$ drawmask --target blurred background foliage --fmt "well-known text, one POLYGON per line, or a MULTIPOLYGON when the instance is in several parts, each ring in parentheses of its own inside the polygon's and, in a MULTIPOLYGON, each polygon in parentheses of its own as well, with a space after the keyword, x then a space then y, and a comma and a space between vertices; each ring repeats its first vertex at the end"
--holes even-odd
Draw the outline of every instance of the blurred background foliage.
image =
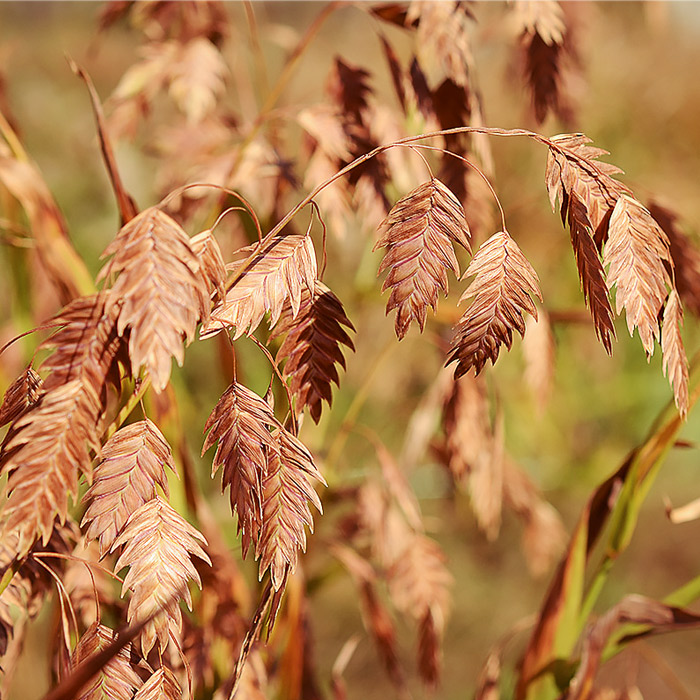
MULTIPOLYGON (((589 492, 621 463, 671 396, 658 352, 648 365, 637 339, 631 339, 621 318, 612 359, 606 356, 587 319, 567 233, 551 212, 543 182, 545 150, 528 141, 492 139, 496 188, 505 208, 511 232, 539 274, 547 311, 564 319, 573 309, 585 322, 555 322, 556 366, 552 398, 541 415, 523 379, 524 364, 520 341, 487 372, 489 389, 503 411, 507 451, 535 480, 562 515, 569 532, 589 492)), ((644 202, 652 197, 679 213, 684 230, 694 237, 700 221, 700 80, 700 6, 696 3, 574 3, 582 76, 574 88, 578 109, 571 125, 564 127, 551 115, 539 130, 548 135, 564 131, 585 131, 626 173, 624 179, 644 202)), ((99 255, 118 230, 118 216, 99 150, 85 85, 72 74, 64 57, 67 53, 87 69, 104 101, 134 60, 142 37, 122 24, 97 32, 98 3, 4 2, 0 4, 0 64, 4 81, 1 108, 12 115, 25 147, 37 163, 68 222, 71 238, 92 273, 100 269, 99 255)), ((305 443, 324 460, 334 448, 342 448, 326 475, 332 487, 356 484, 380 472, 373 446, 355 430, 342 433, 348 411, 358 410, 354 423, 371 428, 395 455, 400 455, 410 417, 444 362, 433 341, 457 315, 458 283, 425 337, 412 330, 403 342, 396 342, 376 277, 379 255, 371 253, 375 233, 357 219, 342 240, 330 232, 327 279, 342 300, 358 333, 332 407, 316 427, 308 420, 301 431, 305 443)), ((431 533, 446 551, 455 580, 453 608, 445 639, 444 680, 436 696, 447 699, 468 697, 490 646, 516 622, 539 607, 548 579, 532 579, 522 553, 517 519, 507 513, 498 540, 489 543, 478 531, 466 495, 453 496, 443 468, 430 453, 409 473, 431 533)), ((697 471, 700 412, 691 412, 682 435, 690 447, 672 451, 646 504, 630 549, 621 558, 600 603, 603 610, 631 591, 659 598, 699 573, 700 522, 673 526, 665 515, 664 498, 677 505, 700 495, 697 471)), ((273 122, 284 134, 288 153, 304 163, 296 111, 321 101, 333 57, 367 68, 378 99, 395 105, 395 97, 378 38, 380 28, 401 47, 402 30, 385 25, 350 3, 336 8, 307 48, 277 104, 273 122)), ((232 30, 222 49, 231 71, 224 100, 243 121, 252 120, 290 51, 322 7, 322 3, 254 2, 255 34, 243 4, 225 3, 232 30)), ((474 3, 473 53, 487 126, 536 128, 516 62, 503 3, 474 3)), ((318 677, 325 683, 345 639, 362 629, 354 587, 349 577, 319 554, 335 523, 321 516, 303 567, 316 584, 311 611, 318 677)), ((225 530, 231 548, 239 547, 225 497, 209 476, 209 457, 198 459, 204 419, 227 383, 225 366, 219 367, 217 340, 191 345, 183 370, 175 370, 173 383, 202 488, 225 530)), ((679 697, 670 676, 685 686, 687 697, 700 698, 697 668, 700 633, 690 632, 639 644, 622 654, 603 675, 616 680, 634 677, 647 698, 679 697)), ((25 252, 3 245, 0 266, 0 343, 42 321, 59 307, 53 292, 29 274, 25 252)), ((134 142, 119 140, 115 152, 126 187, 144 208, 162 197, 156 140, 166 137, 169 105, 164 101, 140 128, 134 142)), ((46 690, 49 680, 44 671, 52 612, 46 610, 32 627, 22 667, 17 673, 11 697, 32 700, 46 690)), ((392 692, 370 641, 364 637, 345 672, 350 697, 381 698, 392 692)), ((254 391, 265 392, 270 367, 254 344, 243 340, 236 347, 240 375, 254 391)), ((31 357, 35 343, 30 337, 0 357, 0 380, 3 389, 31 357)), ((685 342, 690 357, 700 348, 697 320, 686 313, 685 342)), ((412 664, 412 644, 401 642, 403 662, 412 664)), ((282 212, 302 196, 288 191, 282 212)), ((245 571, 253 582, 256 568, 249 562, 245 571)))

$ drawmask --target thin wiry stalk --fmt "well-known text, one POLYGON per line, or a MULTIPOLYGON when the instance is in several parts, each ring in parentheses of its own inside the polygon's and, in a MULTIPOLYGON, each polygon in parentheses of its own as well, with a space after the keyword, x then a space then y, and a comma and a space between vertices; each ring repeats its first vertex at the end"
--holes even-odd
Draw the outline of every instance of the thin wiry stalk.
POLYGON ((463 162, 469 167, 473 169, 485 183, 492 195, 499 210, 501 220, 502 230, 507 230, 506 224, 505 213, 499 198, 489 179, 481 169, 477 165, 467 158, 459 154, 453 152, 448 149, 424 144, 420 144, 410 146, 411 149, 421 149, 428 150, 445 154, 455 158, 463 162))
POLYGON ((259 348, 266 356, 275 374, 281 383, 285 393, 289 407, 292 431, 292 435, 298 436, 298 424, 294 409, 292 396, 290 388, 283 376, 273 357, 269 351, 255 336, 251 335, 250 337, 259 348))
POLYGON ((264 238, 267 240, 279 234, 284 228, 296 215, 302 209, 324 189, 334 182, 369 160, 394 147, 416 143, 423 140, 459 134, 477 133, 495 136, 509 137, 522 136, 530 138, 549 147, 573 157, 580 162, 586 163, 585 159, 571 153, 554 142, 538 133, 522 129, 505 129, 493 127, 477 127, 463 126, 426 133, 415 136, 408 136, 390 143, 381 145, 354 160, 323 182, 318 185, 280 220, 264 238))

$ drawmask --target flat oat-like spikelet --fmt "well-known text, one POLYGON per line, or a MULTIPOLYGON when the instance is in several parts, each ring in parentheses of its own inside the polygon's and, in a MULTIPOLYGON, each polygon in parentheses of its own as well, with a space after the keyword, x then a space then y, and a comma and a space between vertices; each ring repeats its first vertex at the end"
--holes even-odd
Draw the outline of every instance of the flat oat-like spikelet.
POLYGON ((165 467, 175 470, 170 448, 157 426, 147 419, 121 428, 102 448, 101 461, 94 469, 94 481, 84 497, 89 504, 80 526, 87 525, 86 536, 88 540, 98 539, 101 556, 110 550, 114 541, 131 514, 141 506, 156 496, 156 486, 160 486, 164 493, 168 495, 168 483, 165 467))
POLYGON ((469 492, 473 511, 480 528, 491 541, 497 537, 501 521, 503 482, 503 439, 500 420, 493 427, 491 423, 490 408, 483 378, 466 374, 453 383, 453 389, 444 409, 444 424, 447 465, 458 484, 466 485, 469 492))
POLYGON ((608 289, 605 278, 605 274, 593 236, 593 231, 585 206, 576 193, 570 191, 567 214, 571 239, 585 301, 589 307, 597 336, 608 353, 612 353, 612 340, 615 336, 612 310, 608 296, 608 289))
POLYGON ((473 18, 468 7, 461 3, 451 0, 443 2, 437 2, 422 0, 413 0, 409 6, 406 18, 407 25, 418 18, 417 41, 422 60, 437 62, 449 79, 458 85, 465 86, 468 81, 468 67, 473 61, 468 30, 469 20, 473 18))
POLYGON ((201 337, 206 337, 229 327, 235 328, 234 339, 254 332, 267 312, 271 312, 270 327, 275 326, 280 316, 285 302, 288 298, 294 317, 299 311, 304 286, 312 291, 317 274, 317 264, 311 236, 293 234, 274 238, 257 249, 242 263, 233 282, 229 284, 225 299, 216 306, 212 312, 210 322, 204 326, 201 337))
POLYGON ((178 48, 177 55, 172 62, 169 69, 170 77, 169 93, 186 116, 189 123, 197 124, 215 108, 217 100, 223 95, 225 89, 224 78, 227 68, 221 54, 211 41, 203 37, 196 37, 178 48))
POLYGON ((284 584, 288 572, 293 573, 297 565, 298 550, 306 551, 305 525, 313 532, 313 518, 308 504, 312 503, 321 514, 322 508, 320 500, 309 480, 311 476, 325 485, 324 479, 314 464, 312 456, 300 441, 285 430, 278 430, 272 436, 279 441, 280 449, 269 453, 266 474, 263 480, 263 510, 259 535, 255 543, 256 557, 260 559, 260 579, 269 566, 273 588, 278 591, 284 584))
POLYGON ((340 345, 345 345, 354 351, 354 345, 344 327, 354 330, 339 299, 321 282, 317 280, 313 293, 305 289, 302 296, 299 312, 294 319, 290 307, 286 307, 279 322, 271 335, 271 339, 286 333, 286 337, 279 349, 276 357, 285 359, 283 373, 290 381, 290 390, 297 399, 296 407, 299 412, 308 405, 313 420, 318 423, 322 410, 322 403, 324 399, 330 406, 332 399, 332 382, 339 386, 339 376, 336 364, 345 368, 345 361, 340 345))
POLYGON ((672 289, 669 295, 664 312, 661 343, 663 356, 663 371, 668 377, 674 391, 675 403, 682 417, 686 416, 688 408, 688 364, 680 330, 683 323, 683 311, 679 295, 676 289, 672 289))
POLYGON ((405 688, 404 673, 398 656, 396 634, 394 621, 377 589, 377 576, 371 564, 350 547, 344 544, 333 545, 333 554, 348 571, 357 585, 360 601, 363 623, 366 629, 372 636, 381 661, 387 673, 395 686, 400 689, 405 688))
POLYGON ((628 329, 632 335, 636 326, 639 330, 640 339, 648 356, 653 354, 654 340, 659 338, 659 314, 667 295, 667 287, 673 286, 667 267, 672 268, 668 238, 647 210, 636 200, 626 195, 620 195, 610 218, 608 239, 604 251, 604 262, 608 266, 608 287, 616 286, 616 305, 618 314, 625 308, 628 329))
POLYGON ((675 213, 653 202, 649 207, 649 211, 653 217, 659 224, 669 239, 671 256, 673 260, 675 272, 675 284, 684 306, 694 314, 700 317, 700 252, 691 242, 677 223, 677 217, 675 213))
POLYGON ((440 641, 446 620, 450 599, 449 590, 454 580, 445 566, 445 555, 435 541, 420 533, 415 533, 389 572, 389 592, 394 603, 399 610, 414 617, 419 623, 419 644, 418 663, 423 681, 432 686, 437 684, 440 672, 440 641))
MULTIPOLYGON (((0 689, 5 689, 8 678, 13 672, 18 656, 18 651, 22 648, 26 629, 25 623, 39 614, 43 608, 47 597, 55 587, 54 576, 61 576, 62 572, 61 560, 56 558, 45 559, 40 565, 38 557, 27 557, 15 571, 11 568, 21 557, 18 531, 4 532, 0 540, 0 569, 4 572, 12 570, 13 575, 0 595, 0 658, 4 676, 0 681, 0 689)), ((34 553, 49 552, 65 555, 70 553, 74 545, 74 537, 77 533, 77 527, 55 527, 47 546, 35 545, 34 553)))
POLYGON ((531 575, 539 577, 545 574, 561 554, 566 544, 568 537, 563 523, 558 513, 551 504, 544 500, 537 487, 526 473, 511 459, 505 458, 504 465, 503 496, 506 506, 517 514, 525 522, 522 538, 522 549, 531 575))
POLYGON ((7 389, 0 410, 0 427, 13 422, 36 403, 42 394, 42 386, 43 382, 39 374, 32 367, 28 367, 7 389))
POLYGON ((190 243, 200 262, 200 270, 204 277, 210 295, 217 293, 220 299, 224 297, 224 288, 226 280, 226 266, 218 243, 211 230, 207 229, 191 238, 190 243))
POLYGON ((464 276, 476 276, 459 301, 472 298, 473 302, 458 322, 447 363, 457 362, 455 377, 460 378, 473 366, 477 374, 481 371, 487 360, 496 361, 502 344, 510 350, 514 330, 524 335, 525 330, 524 311, 537 318, 537 311, 530 294, 542 300, 537 275, 513 239, 504 230, 495 234, 482 244, 474 256, 464 276))
POLYGON ((38 401, 13 424, 4 441, 0 463, 9 476, 6 488, 8 499, 3 508, 6 531, 18 529, 20 552, 26 551, 38 536, 46 543, 52 532, 55 518, 65 522, 69 495, 76 499, 79 471, 91 478, 90 448, 99 451, 97 425, 104 408, 105 384, 118 350, 118 340, 113 333, 114 319, 103 316, 100 297, 83 297, 72 302, 54 320, 63 326, 41 347, 57 347, 56 351, 42 365, 51 371, 43 385, 45 391, 38 401))
POLYGON ((563 222, 567 219, 570 192, 575 192, 583 203, 595 234, 596 243, 600 249, 607 235, 607 227, 610 216, 619 196, 631 193, 624 185, 612 177, 623 172, 612 164, 599 161, 598 158, 608 154, 606 150, 590 146, 591 139, 582 134, 561 134, 551 138, 555 147, 550 146, 545 175, 545 180, 553 212, 558 198, 563 222))
POLYGON ((545 310, 539 309, 537 321, 531 317, 526 318, 526 333, 523 339, 522 348, 525 366, 524 373, 524 379, 534 399, 538 412, 542 414, 550 398, 554 382, 556 356, 555 349, 555 341, 549 316, 545 310))
POLYGON ((184 599, 191 611, 192 603, 187 580, 195 580, 201 587, 201 580, 191 558, 192 553, 210 565, 210 560, 199 543, 206 544, 206 540, 194 527, 189 524, 159 495, 133 512, 112 546, 112 550, 124 547, 115 566, 116 572, 128 565, 129 571, 125 577, 122 589, 122 597, 128 589, 132 592, 127 617, 129 624, 136 624, 157 614, 142 630, 140 638, 140 651, 145 658, 157 642, 160 653, 164 652, 168 644, 169 630, 178 633, 183 622, 178 600, 184 599))
POLYGON ((144 683, 134 697, 133 700, 181 700, 182 696, 182 690, 177 679, 171 670, 166 667, 161 667, 144 683))
MULTIPOLYGON (((142 686, 143 682, 133 669, 130 662, 130 645, 126 646, 105 664, 82 691, 76 700, 132 700, 135 691, 142 686)), ((115 638, 114 631, 96 621, 86 631, 81 638, 72 655, 71 664, 74 668, 105 649, 115 638)))
POLYGON ((116 386, 120 386, 117 363, 122 344, 116 329, 118 307, 112 307, 108 314, 105 310, 105 294, 76 298, 52 319, 52 325, 60 326, 39 348, 54 350, 41 365, 41 369, 51 372, 44 382, 44 389, 49 391, 76 379, 80 380, 86 391, 90 391, 99 402, 104 403, 107 383, 110 378, 116 386))
POLYGON ((16 529, 19 535, 19 553, 26 553, 36 538, 41 537, 44 544, 50 539, 56 516, 62 524, 66 520, 69 494, 76 499, 79 470, 89 474, 90 466, 90 448, 100 450, 96 429, 96 417, 100 409, 78 379, 68 383, 42 395, 38 402, 14 423, 4 442, 0 463, 4 472, 10 473, 5 490, 8 497, 3 509, 5 534, 16 529))
POLYGON ((538 2, 519 2, 514 7, 521 34, 521 40, 525 53, 526 72, 529 86, 531 91, 536 120, 541 125, 550 110, 562 117, 566 116, 561 94, 562 53, 564 49, 566 30, 561 5, 554 0, 545 0, 538 2))
POLYGON ((448 188, 436 178, 432 178, 429 182, 422 184, 396 203, 380 226, 380 237, 375 247, 383 247, 387 249, 378 272, 389 271, 381 291, 392 289, 386 312, 397 309, 395 328, 399 340, 404 337, 412 321, 416 320, 423 331, 428 306, 435 310, 437 305, 439 292, 448 293, 447 269, 459 276, 459 268, 452 244, 457 243, 471 253, 469 240, 470 234, 461 204, 448 188))
POLYGON ((444 405, 443 422, 447 463, 448 468, 454 479, 458 483, 467 477, 472 470, 488 469, 493 452, 492 443, 493 439, 490 417, 491 410, 484 378, 469 375, 452 382, 451 391, 444 405))
POLYGON ((236 510, 238 517, 238 528, 243 534, 243 553, 247 551, 253 533, 259 529, 262 516, 263 480, 267 471, 268 455, 280 449, 269 430, 281 427, 270 407, 262 398, 235 381, 224 393, 206 422, 205 432, 209 431, 203 446, 202 454, 218 441, 217 448, 213 462, 212 478, 223 465, 222 490, 230 486, 230 500, 232 512, 236 510))
POLYGON ((119 275, 108 293, 105 311, 108 315, 115 306, 119 308, 117 325, 120 336, 129 328, 129 355, 134 373, 145 367, 156 390, 162 392, 169 380, 173 356, 181 366, 184 358, 183 340, 190 342, 194 338, 197 321, 206 321, 210 305, 208 288, 200 271, 199 260, 186 233, 175 221, 155 206, 145 210, 126 224, 105 251, 104 256, 113 256, 100 273, 99 279, 109 279, 114 275, 119 275))

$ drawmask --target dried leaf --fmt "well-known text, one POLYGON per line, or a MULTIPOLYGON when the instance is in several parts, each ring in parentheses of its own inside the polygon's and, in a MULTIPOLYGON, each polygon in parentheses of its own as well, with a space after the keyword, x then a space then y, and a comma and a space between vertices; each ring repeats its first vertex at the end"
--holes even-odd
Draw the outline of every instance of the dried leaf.
POLYGON ((614 284, 617 288, 616 305, 618 314, 625 308, 628 328, 631 336, 636 326, 639 330, 640 339, 647 355, 652 356, 654 348, 654 338, 659 339, 659 326, 658 317, 667 294, 667 288, 672 286, 667 266, 672 266, 667 237, 646 209, 634 199, 623 194, 618 199, 610 219, 609 234, 604 253, 604 262, 608 266, 608 285, 611 290, 614 284))
POLYGON ((198 542, 206 544, 206 540, 194 527, 189 524, 159 495, 133 512, 113 544, 111 551, 124 547, 115 565, 116 573, 127 565, 129 569, 122 587, 122 598, 128 589, 132 594, 129 604, 127 617, 129 624, 136 624, 149 619, 139 637, 140 652, 145 658, 156 643, 161 654, 166 650, 170 629, 179 634, 182 622, 179 600, 184 599, 191 611, 192 607, 191 595, 187 584, 189 579, 194 580, 201 588, 201 579, 191 559, 191 553, 211 565, 211 561, 198 542))
POLYGON ((43 391, 42 386, 43 382, 41 378, 30 365, 6 390, 0 410, 0 427, 13 422, 38 401, 43 391))
POLYGON ((208 289, 200 270, 200 263, 188 236, 176 222, 155 206, 142 212, 122 228, 115 239, 104 252, 104 256, 113 256, 101 271, 98 279, 109 279, 114 275, 119 275, 112 285, 106 301, 105 313, 109 314, 116 305, 119 309, 117 326, 120 336, 129 328, 129 354, 134 374, 144 367, 150 376, 154 387, 158 391, 164 390, 169 380, 173 356, 181 366, 184 359, 183 339, 188 343, 192 341, 198 321, 206 322, 210 305, 208 289))
POLYGON ((126 190, 120 176, 99 97, 90 76, 69 57, 69 64, 74 73, 84 81, 88 89, 96 122, 102 155, 119 208, 122 226, 138 214, 138 209, 133 199, 126 190))
POLYGON ((71 242, 65 220, 56 203, 37 166, 29 160, 19 160, 0 150, 0 181, 20 203, 27 215, 33 237, 36 244, 35 248, 52 284, 58 291, 62 304, 66 304, 75 298, 85 294, 90 294, 94 289, 93 279, 81 257, 76 252, 71 242))
POLYGON ((339 376, 336 365, 346 368, 341 345, 354 349, 352 341, 343 327, 355 330, 346 315, 341 302, 323 283, 317 280, 312 294, 307 288, 303 290, 298 314, 294 318, 290 304, 286 306, 280 320, 270 337, 272 339, 286 333, 286 337, 279 349, 277 357, 286 359, 283 370, 284 376, 290 380, 290 390, 297 399, 296 408, 298 412, 308 405, 313 420, 318 424, 324 399, 330 406, 332 401, 332 382, 339 386, 339 376))
POLYGON ((664 311, 661 343, 663 356, 663 367, 664 375, 667 375, 674 392, 675 403, 682 417, 687 416, 688 404, 688 384, 689 380, 687 359, 680 330, 683 324, 683 310, 678 293, 674 287, 670 293, 664 311))
POLYGON ((525 331, 524 311, 537 318, 537 310, 529 294, 542 300, 537 275, 512 238, 504 231, 500 231, 484 242, 474 256, 464 276, 476 276, 459 301, 474 298, 473 302, 463 315, 455 329, 455 334, 447 363, 457 362, 455 377, 461 377, 473 367, 478 375, 488 360, 496 361, 502 344, 511 349, 513 330, 523 335, 525 331))
POLYGON ((628 595, 599 618, 584 634, 580 663, 564 697, 568 700, 587 700, 590 696, 594 680, 607 642, 616 629, 623 624, 643 625, 649 628, 648 632, 655 633, 694 628, 700 626, 700 616, 684 609, 668 605, 640 595, 628 595))
MULTIPOLYGON (((130 648, 128 644, 102 667, 100 671, 81 692, 77 700, 131 700, 135 691, 143 685, 143 681, 135 672, 130 663, 130 648)), ((105 649, 115 638, 114 631, 96 621, 86 631, 81 638, 72 655, 71 664, 74 668, 85 662, 95 654, 105 649)))
POLYGON ((439 291, 448 294, 447 269, 459 276, 459 267, 452 244, 456 242, 470 252, 469 233, 462 206, 453 194, 435 177, 421 185, 396 203, 380 227, 380 237, 375 247, 383 247, 387 249, 378 272, 389 271, 381 291, 392 289, 386 312, 397 309, 395 328, 399 340, 404 337, 412 321, 416 320, 423 331, 428 305, 435 311, 437 304, 439 291))
POLYGON ((100 463, 95 467, 93 484, 85 495, 85 500, 89 503, 80 526, 87 527, 86 536, 89 540, 98 539, 101 556, 111 549, 116 538, 132 513, 157 495, 156 485, 168 496, 168 483, 165 467, 175 470, 170 448, 157 426, 147 419, 121 428, 103 445, 100 463))
POLYGON ((690 522, 700 518, 700 499, 696 499, 682 506, 673 508, 668 500, 666 503, 666 514, 670 521, 675 524, 690 522))
POLYGON ((212 312, 210 322, 204 326, 200 337, 207 337, 229 327, 235 328, 234 340, 244 334, 253 334, 267 312, 271 312, 270 327, 275 326, 282 312, 285 302, 288 298, 294 317, 298 314, 304 287, 313 290, 317 272, 315 253, 311 236, 297 235, 275 237, 261 248, 256 249, 240 266, 233 281, 228 286, 226 297, 212 312))

